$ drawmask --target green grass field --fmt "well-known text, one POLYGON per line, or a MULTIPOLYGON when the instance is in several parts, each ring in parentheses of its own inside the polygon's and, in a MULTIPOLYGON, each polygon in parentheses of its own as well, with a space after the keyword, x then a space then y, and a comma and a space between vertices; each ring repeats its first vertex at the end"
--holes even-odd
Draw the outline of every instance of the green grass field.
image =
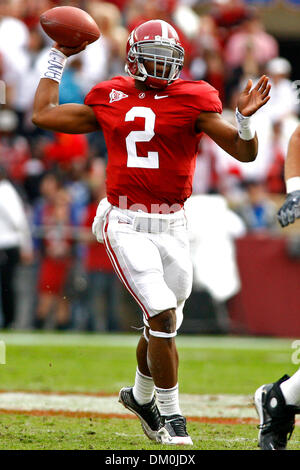
MULTIPOLYGON (((120 387, 133 384, 136 365, 134 352, 139 336, 126 334, 122 335, 26 333, 0 333, 0 339, 6 343, 6 365, 0 365, 0 389, 7 391, 30 391, 82 393, 101 393, 116 395, 115 402, 120 387)), ((285 373, 292 374, 298 367, 292 364, 292 340, 267 338, 186 336, 178 335, 177 342, 180 358, 180 394, 251 395, 259 385, 276 380, 285 373)), ((172 447, 160 446, 148 440, 143 433, 138 420, 125 417, 99 417, 35 416, 25 413, 5 413, 3 409, 0 418, 0 449, 50 449, 149 450, 172 449, 172 447)), ((257 450, 257 433, 256 424, 241 421, 238 425, 189 420, 188 428, 194 442, 193 450, 257 450)), ((288 449, 300 449, 300 429, 297 425, 288 449)))

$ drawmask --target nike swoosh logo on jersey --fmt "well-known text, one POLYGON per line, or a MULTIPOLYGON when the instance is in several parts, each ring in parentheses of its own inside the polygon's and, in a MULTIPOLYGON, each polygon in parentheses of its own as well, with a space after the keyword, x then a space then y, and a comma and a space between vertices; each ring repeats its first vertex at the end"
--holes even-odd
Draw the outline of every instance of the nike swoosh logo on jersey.
POLYGON ((154 99, 158 99, 167 98, 168 96, 169 95, 158 96, 160 95, 156 95, 155 94, 154 99))

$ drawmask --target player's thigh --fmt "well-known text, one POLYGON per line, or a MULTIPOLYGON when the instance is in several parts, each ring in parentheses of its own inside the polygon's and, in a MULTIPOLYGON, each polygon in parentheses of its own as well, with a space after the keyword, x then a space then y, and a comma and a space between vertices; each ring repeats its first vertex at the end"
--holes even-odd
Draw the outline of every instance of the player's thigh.
POLYGON ((176 308, 176 297, 165 282, 163 266, 159 250, 146 234, 140 233, 133 230, 130 224, 119 223, 118 215, 111 214, 110 219, 106 225, 104 232, 104 240, 106 248, 116 272, 123 283, 133 296, 142 309, 147 319, 165 310, 172 308, 176 308))
POLYGON ((164 249, 165 253, 163 258, 164 274, 165 281, 168 286, 174 293, 178 303, 184 302, 189 296, 192 290, 193 270, 190 254, 189 245, 189 241, 186 232, 183 230, 166 240, 164 249))

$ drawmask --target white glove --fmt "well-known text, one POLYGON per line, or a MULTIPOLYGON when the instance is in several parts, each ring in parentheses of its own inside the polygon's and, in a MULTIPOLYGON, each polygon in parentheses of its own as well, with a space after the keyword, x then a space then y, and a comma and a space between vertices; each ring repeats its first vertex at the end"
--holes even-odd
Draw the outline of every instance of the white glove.
POLYGON ((111 205, 108 201, 106 197, 100 201, 100 202, 97 208, 96 215, 93 222, 92 227, 92 232, 96 238, 99 243, 103 243, 103 237, 102 230, 105 217, 106 214, 111 207, 111 205))

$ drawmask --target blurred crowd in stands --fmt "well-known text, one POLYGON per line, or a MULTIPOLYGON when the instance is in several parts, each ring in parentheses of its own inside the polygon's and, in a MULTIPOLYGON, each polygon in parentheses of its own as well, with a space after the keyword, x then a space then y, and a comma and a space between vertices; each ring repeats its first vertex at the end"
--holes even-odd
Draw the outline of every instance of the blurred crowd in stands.
POLYGON ((289 138, 298 121, 299 110, 295 88, 290 79, 292 64, 279 55, 278 41, 266 31, 257 11, 240 0, 212 1, 209 14, 197 14, 197 0, 114 0, 110 1, 0 0, 0 78, 6 85, 6 102, 0 106, 0 272, 2 290, 2 327, 71 329, 97 331, 122 329, 121 297, 127 296, 121 289, 104 249, 92 236, 91 227, 98 201, 105 196, 106 147, 101 132, 84 135, 68 135, 44 131, 32 125, 31 118, 34 95, 52 42, 45 34, 39 24, 39 14, 52 7, 62 5, 78 6, 89 12, 98 23, 102 36, 82 53, 69 59, 60 88, 60 103, 82 103, 87 92, 97 83, 117 75, 124 75, 125 49, 129 31, 144 21, 155 18, 165 19, 177 29, 185 50, 185 65, 180 77, 191 80, 206 80, 218 90, 224 108, 223 117, 233 123, 237 97, 249 77, 255 82, 263 72, 271 78, 271 101, 254 116, 259 142, 259 153, 255 163, 241 164, 230 157, 206 136, 201 139, 194 182, 194 195, 222 195, 244 224, 246 232, 276 232, 276 201, 284 192, 283 167, 289 138), (20 235, 18 239, 2 236, 1 229, 5 217, 20 235), (21 206, 25 208, 27 223, 22 215, 21 206), (9 220, 14 212, 16 220, 9 220))

